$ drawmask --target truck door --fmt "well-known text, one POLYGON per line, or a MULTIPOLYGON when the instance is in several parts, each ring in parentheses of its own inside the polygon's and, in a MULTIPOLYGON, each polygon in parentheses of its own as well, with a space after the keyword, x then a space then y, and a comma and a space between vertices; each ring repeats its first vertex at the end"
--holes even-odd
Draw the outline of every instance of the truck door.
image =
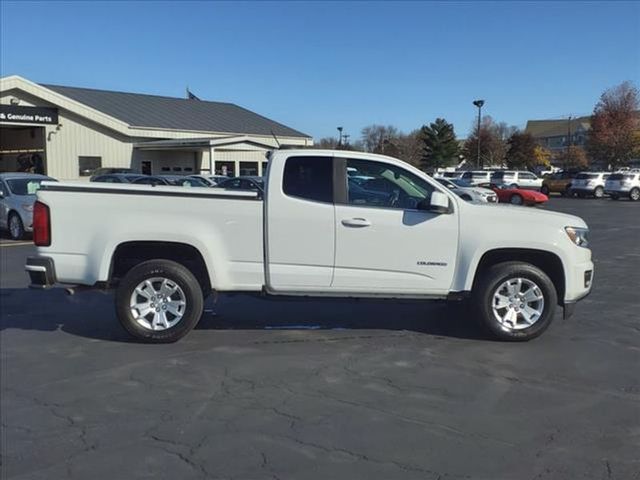
MULTIPOLYGON (((336 159, 336 165, 342 162, 344 185, 346 184, 346 197, 336 203, 336 248, 334 278, 331 288, 332 293, 349 292, 426 295, 433 294, 438 295, 448 293, 452 283, 458 246, 458 213, 439 214, 418 208, 421 201, 428 201, 436 187, 416 174, 394 164, 370 160, 336 159)), ((340 188, 336 179, 336 189, 340 188)))
POLYGON ((333 158, 325 156, 290 156, 283 162, 274 162, 270 165, 265 198, 266 254, 265 270, 268 289, 277 293, 322 290, 327 290, 332 280, 335 249, 335 216, 333 200, 333 158))

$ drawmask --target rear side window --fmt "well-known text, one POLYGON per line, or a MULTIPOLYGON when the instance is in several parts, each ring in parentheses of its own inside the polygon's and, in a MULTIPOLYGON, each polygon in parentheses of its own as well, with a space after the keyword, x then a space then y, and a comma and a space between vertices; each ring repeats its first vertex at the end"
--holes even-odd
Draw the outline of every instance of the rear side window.
POLYGON ((285 166, 283 180, 283 191, 287 195, 313 201, 331 203, 333 202, 333 165, 332 158, 328 157, 292 157, 287 159, 285 166))
POLYGON ((598 178, 598 174, 585 173, 581 173, 576 176, 576 179, 581 180, 591 179, 595 179, 598 178))
POLYGON ((626 177, 630 179, 631 178, 630 174, 629 176, 626 176, 622 174, 613 174, 608 178, 611 180, 621 180, 626 177))

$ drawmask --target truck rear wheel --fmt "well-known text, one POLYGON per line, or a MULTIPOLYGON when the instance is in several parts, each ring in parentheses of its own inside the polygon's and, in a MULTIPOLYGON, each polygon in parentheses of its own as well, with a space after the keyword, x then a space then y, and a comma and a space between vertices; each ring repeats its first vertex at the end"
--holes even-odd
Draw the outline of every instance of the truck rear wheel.
POLYGON ((542 270, 530 264, 519 262, 505 262, 493 266, 483 273, 473 291, 473 304, 482 324, 498 339, 509 341, 528 341, 542 334, 549 326, 553 319, 557 302, 557 293, 551 280, 542 270))
POLYGON ((116 292, 116 313, 121 324, 132 336, 141 341, 149 343, 168 343, 177 341, 193 329, 202 316, 204 300, 201 286, 193 274, 181 264, 167 260, 150 260, 139 264, 130 270, 121 281, 116 292))

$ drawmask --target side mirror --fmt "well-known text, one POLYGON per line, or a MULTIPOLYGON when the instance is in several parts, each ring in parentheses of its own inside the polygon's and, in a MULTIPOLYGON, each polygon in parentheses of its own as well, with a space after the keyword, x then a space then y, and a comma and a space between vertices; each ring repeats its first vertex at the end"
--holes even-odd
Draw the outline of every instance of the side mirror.
POLYGON ((430 201, 429 210, 435 213, 445 214, 450 213, 450 204, 448 196, 445 194, 436 190, 434 190, 431 195, 430 201))
POLYGON ((425 199, 420 202, 417 207, 420 210, 429 211, 434 213, 445 214, 451 213, 450 203, 447 195, 443 193, 436 190, 431 195, 431 200, 425 199))
POLYGON ((0 199, 3 199, 4 197, 5 196, 3 191, 1 189, 0 192, 0 199))

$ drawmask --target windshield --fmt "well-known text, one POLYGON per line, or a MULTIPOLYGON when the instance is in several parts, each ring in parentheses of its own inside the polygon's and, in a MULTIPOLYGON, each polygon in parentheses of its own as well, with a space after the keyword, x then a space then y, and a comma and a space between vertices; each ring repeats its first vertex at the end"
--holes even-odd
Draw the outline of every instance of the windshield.
POLYGON ((9 189, 13 194, 22 196, 27 195, 35 195, 40 188, 42 181, 49 181, 54 180, 49 178, 31 179, 26 178, 24 179, 11 179, 7 180, 7 182, 9 189))
POLYGON ((576 178, 577 180, 594 179, 598 177, 598 174, 592 173, 581 173, 576 176, 576 178))
POLYGON ((450 189, 455 189, 457 188, 456 184, 455 184, 452 182, 443 178, 439 178, 435 180, 437 181, 444 186, 450 189))

